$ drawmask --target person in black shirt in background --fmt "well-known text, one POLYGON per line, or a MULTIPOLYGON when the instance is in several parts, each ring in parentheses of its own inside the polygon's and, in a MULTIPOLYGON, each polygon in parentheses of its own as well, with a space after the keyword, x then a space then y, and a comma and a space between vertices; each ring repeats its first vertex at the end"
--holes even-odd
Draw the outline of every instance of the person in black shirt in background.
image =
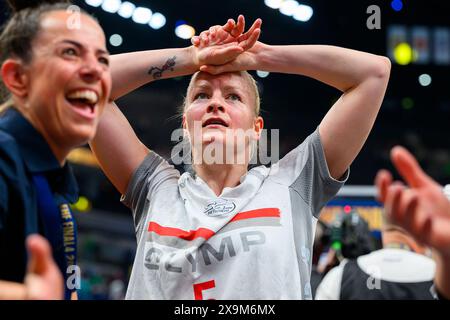
MULTIPOLYGON (((350 258, 343 260, 339 266, 332 269, 325 277, 317 289, 316 300, 413 300, 433 299, 432 289, 435 270, 435 263, 430 257, 426 256, 429 251, 418 243, 403 229, 389 223, 385 220, 382 229, 383 248, 375 251, 367 250, 365 255, 352 255, 347 252, 346 256, 350 258)), ((350 238, 364 238, 356 235, 369 236, 369 229, 367 225, 359 231, 355 228, 348 231, 350 238)), ((356 247, 362 240, 352 241, 354 245, 347 247, 356 247)), ((358 216, 349 217, 351 221, 358 216)))

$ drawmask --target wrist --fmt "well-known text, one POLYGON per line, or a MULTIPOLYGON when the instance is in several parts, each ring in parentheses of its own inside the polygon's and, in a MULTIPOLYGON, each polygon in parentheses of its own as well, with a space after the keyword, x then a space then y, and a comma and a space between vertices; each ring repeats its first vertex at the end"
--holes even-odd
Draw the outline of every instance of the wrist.
POLYGON ((198 71, 201 65, 199 60, 197 52, 198 52, 198 48, 193 45, 190 46, 185 48, 186 54, 188 58, 187 59, 189 67, 190 73, 192 74, 198 71))
POLYGON ((254 70, 271 71, 270 69, 273 47, 273 46, 268 45, 261 42, 257 42, 252 49, 248 50, 252 54, 251 65, 250 67, 249 65, 249 70, 254 70))

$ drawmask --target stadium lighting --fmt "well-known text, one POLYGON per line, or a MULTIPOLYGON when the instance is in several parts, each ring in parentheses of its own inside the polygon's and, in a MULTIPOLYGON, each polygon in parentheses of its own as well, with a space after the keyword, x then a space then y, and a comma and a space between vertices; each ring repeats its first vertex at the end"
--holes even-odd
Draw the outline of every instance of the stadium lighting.
POLYGON ((152 15, 149 25, 152 28, 156 30, 162 28, 166 23, 166 19, 164 15, 158 12, 157 12, 152 15))
POLYGON ((189 39, 193 36, 195 35, 195 30, 192 26, 185 24, 180 24, 182 25, 178 25, 175 29, 175 34, 180 38, 185 39, 189 39))
POLYGON ((122 3, 118 12, 119 15, 124 18, 131 18, 136 8, 136 6, 132 3, 127 1, 122 3))
POLYGON ((279 9, 279 11, 283 14, 288 16, 292 16, 299 5, 297 1, 293 0, 285 0, 287 1, 283 1, 279 9))
POLYGON ((103 0, 85 0, 86 4, 87 4, 94 7, 99 7, 101 4, 102 6, 103 0))
POLYGON ((300 21, 305 22, 309 21, 313 14, 313 10, 312 7, 305 5, 300 5, 295 8, 295 10, 293 16, 294 19, 300 21))
POLYGON ((273 9, 279 9, 283 1, 284 0, 266 0, 264 1, 266 5, 267 6, 273 9))
POLYGON ((403 6, 403 2, 400 0, 394 0, 391 2, 391 6, 396 12, 397 10, 397 12, 402 10, 403 6))
POLYGON ((413 59, 413 51, 411 47, 408 43, 400 43, 395 47, 394 52, 394 58, 396 62, 400 65, 407 65, 411 63, 413 59))
POLYGON ((430 85, 432 81, 432 79, 430 75, 428 74, 423 74, 419 76, 419 81, 420 85, 425 87, 430 85))
POLYGON ((118 34, 113 34, 109 39, 109 41, 111 45, 116 47, 120 46, 123 42, 123 37, 118 34))
POLYGON ((105 0, 102 5, 102 9, 107 12, 112 13, 116 13, 119 9, 121 5, 121 1, 119 0, 105 0))
POLYGON ((293 17, 297 21, 306 22, 310 20, 314 12, 312 7, 308 5, 302 4, 295 0, 264 0, 265 5, 273 9, 277 9, 284 15, 293 17))
POLYGON ((111 13, 116 13, 123 18, 127 19, 130 18, 136 23, 141 24, 145 24, 155 30, 162 28, 166 23, 166 17, 162 14, 158 12, 153 13, 152 10, 146 7, 138 7, 133 3, 129 1, 113 0, 84 0, 89 5, 95 7, 100 7, 105 11, 111 13))
POLYGON ((266 71, 263 71, 257 70, 256 73, 260 78, 266 78, 270 73, 266 71))
POLYGON ((142 7, 139 7, 134 10, 134 12, 132 18, 133 21, 140 24, 148 24, 150 21, 152 16, 152 12, 150 9, 142 7))

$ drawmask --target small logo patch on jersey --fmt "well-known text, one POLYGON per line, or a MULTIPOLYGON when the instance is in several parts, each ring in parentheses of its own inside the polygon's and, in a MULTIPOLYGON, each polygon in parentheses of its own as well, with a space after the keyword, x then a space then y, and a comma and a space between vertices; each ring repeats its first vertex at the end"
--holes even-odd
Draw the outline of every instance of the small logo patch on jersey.
POLYGON ((225 199, 218 199, 208 204, 205 208, 204 213, 209 216, 212 217, 230 213, 236 208, 236 204, 232 201, 225 199))

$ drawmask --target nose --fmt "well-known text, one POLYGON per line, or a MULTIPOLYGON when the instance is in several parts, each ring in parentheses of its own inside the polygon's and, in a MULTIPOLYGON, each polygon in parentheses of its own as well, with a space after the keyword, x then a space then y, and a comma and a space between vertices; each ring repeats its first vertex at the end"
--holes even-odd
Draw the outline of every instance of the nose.
POLYGON ((224 112, 225 110, 225 109, 222 105, 216 104, 212 104, 208 105, 207 109, 207 113, 211 113, 224 112))
POLYGON ((91 83, 96 82, 100 80, 104 71, 104 68, 98 60, 96 56, 90 55, 84 59, 82 66, 80 70, 80 74, 83 80, 89 83, 91 83))
POLYGON ((225 112, 225 107, 223 102, 219 98, 215 98, 213 97, 207 107, 206 113, 212 113, 225 112))

